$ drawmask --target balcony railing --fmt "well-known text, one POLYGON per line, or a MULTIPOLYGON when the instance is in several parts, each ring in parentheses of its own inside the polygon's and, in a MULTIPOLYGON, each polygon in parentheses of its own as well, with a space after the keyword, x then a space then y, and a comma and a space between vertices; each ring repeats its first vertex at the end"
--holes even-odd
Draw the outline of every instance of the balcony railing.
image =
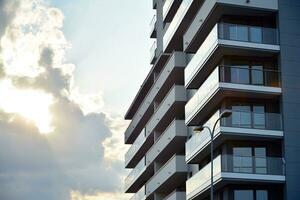
POLYGON ((146 132, 145 128, 144 128, 134 142, 128 150, 125 155, 125 164, 126 166, 129 162, 140 148, 146 140, 146 132))
POLYGON ((197 72, 199 70, 220 41, 218 40, 224 40, 244 42, 256 44, 263 44, 278 45, 278 30, 274 28, 267 28, 254 26, 250 26, 234 24, 222 23, 218 23, 220 24, 216 24, 201 46, 185 69, 185 83, 186 85, 190 83, 197 72))
POLYGON ((145 200, 146 198, 146 190, 144 185, 137 193, 136 192, 134 196, 129 199, 131 200, 145 200))
POLYGON ((157 20, 156 15, 154 15, 150 22, 149 27, 150 25, 150 36, 152 36, 156 29, 156 24, 157 20))
POLYGON ((128 189, 141 174, 145 171, 146 167, 146 159, 144 156, 141 160, 125 179, 125 189, 128 189))
POLYGON ((194 0, 183 0, 177 12, 164 35, 163 39, 164 51, 178 28, 179 25, 183 19, 186 13, 191 5, 193 1, 194 0))
POLYGON ((221 82, 232 83, 263 86, 276 87, 280 87, 280 72, 275 70, 273 70, 263 69, 263 66, 258 66, 260 65, 250 67, 247 65, 243 65, 239 66, 219 66, 220 74, 220 80, 221 82))
POLYGON ((191 118, 197 109, 195 108, 200 108, 214 93, 219 86, 220 82, 249 85, 258 86, 279 87, 280 83, 279 72, 272 70, 263 70, 255 68, 250 68, 247 66, 234 67, 228 66, 219 66, 214 70, 201 86, 195 94, 186 105, 185 108, 186 118, 189 119, 191 118))
POLYGON ((257 26, 242 25, 238 24, 226 23, 219 23, 219 31, 218 31, 220 40, 221 39, 239 41, 255 43, 266 44, 270 44, 274 45, 279 43, 278 37, 278 33, 277 29, 257 26))
POLYGON ((256 129, 271 130, 282 130, 282 118, 281 114, 277 113, 256 112, 255 112, 233 111, 231 116, 226 118, 221 119, 221 126, 227 127, 248 128, 256 129))
MULTIPOLYGON (((224 155, 220 155, 214 159, 214 167, 213 171, 214 175, 214 182, 218 178, 223 178, 221 172, 233 173, 242 174, 270 175, 275 175, 284 176, 284 163, 282 158, 278 157, 262 157, 246 156, 224 155)), ((210 182, 210 173, 211 163, 209 163, 187 181, 186 186, 187 196, 191 197, 198 193, 202 191, 209 186, 210 182)), ((236 175, 231 178, 237 179, 239 175, 236 175)), ((264 177, 261 177, 262 181, 264 180, 264 177)), ((256 178, 255 181, 259 181, 256 178)), ((225 178, 230 178, 229 176, 225 178)))
POLYGON ((153 64, 153 61, 154 63, 156 57, 157 43, 158 42, 154 41, 150 49, 150 63, 153 64))
MULTIPOLYGON (((254 112, 232 111, 232 115, 230 117, 221 119, 221 121, 217 124, 216 129, 220 127, 246 128, 266 130, 278 130, 278 131, 282 130, 282 114, 278 113, 254 112)), ((196 150, 202 147, 210 141, 210 134, 207 129, 205 129, 199 133, 195 133, 186 143, 186 153, 187 157, 191 157, 196 150)), ((212 129, 215 122, 220 116, 221 112, 219 109, 205 124, 204 126, 208 126, 212 129)))

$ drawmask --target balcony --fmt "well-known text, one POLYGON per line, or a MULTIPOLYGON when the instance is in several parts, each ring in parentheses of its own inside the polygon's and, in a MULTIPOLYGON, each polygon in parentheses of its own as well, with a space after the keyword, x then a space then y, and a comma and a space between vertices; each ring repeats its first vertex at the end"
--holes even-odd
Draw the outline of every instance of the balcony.
POLYGON ((180 52, 174 52, 167 62, 165 66, 157 77, 156 81, 149 90, 140 106, 133 117, 132 120, 125 133, 125 144, 133 143, 136 138, 140 132, 146 124, 154 112, 150 110, 153 105, 153 101, 159 96, 165 96, 174 84, 183 84, 184 82, 183 71, 186 65, 186 58, 184 53, 180 52))
POLYGON ((149 150, 146 155, 146 164, 149 165, 153 163, 155 161, 166 162, 168 158, 169 158, 176 153, 179 153, 183 151, 187 135, 187 129, 184 123, 184 120, 174 120, 161 135, 157 140, 155 144, 149 150))
MULTIPOLYGON (((141 149, 141 148, 146 141, 146 132, 145 127, 141 132, 137 138, 128 150, 125 155, 125 166, 133 168, 134 166, 133 162, 134 163, 138 162, 140 160, 141 156, 137 156, 137 154, 141 149), (136 158, 135 160, 132 158, 136 158)), ((139 154, 142 155, 142 153, 139 154)))
POLYGON ((156 32, 156 28, 157 18, 155 14, 151 20, 150 25, 150 38, 156 38, 157 30, 156 32))
POLYGON ((185 200, 186 198, 186 193, 182 191, 178 191, 176 190, 174 191, 169 195, 162 200, 185 200))
POLYGON ((165 165, 160 168, 146 184, 146 191, 147 199, 152 197, 154 192, 163 193, 170 193, 179 186, 183 183, 185 182, 187 175, 187 166, 184 159, 184 156, 180 156, 174 155, 165 165))
POLYGON ((171 22, 177 11, 182 1, 183 0, 165 0, 163 7, 163 20, 166 24, 166 22, 171 22))
POLYGON ((251 98, 274 99, 281 95, 280 80, 280 74, 278 71, 270 70, 264 70, 253 68, 249 68, 242 66, 238 67, 224 66, 218 66, 209 76, 194 95, 188 102, 185 107, 186 125, 191 126, 196 126, 202 123, 208 117, 206 113, 210 113, 225 97, 232 97, 243 98, 241 97, 251 98))
MULTIPOLYGON (((222 120, 217 123, 214 135, 214 147, 216 148, 226 140, 241 140, 248 141, 255 140, 253 141, 262 140, 269 141, 283 138, 282 123, 282 115, 278 113, 265 113, 236 111, 232 111, 232 116, 222 120)), ((202 132, 193 134, 193 135, 186 143, 186 162, 189 164, 194 163, 198 163, 206 156, 210 154, 210 134, 206 128, 202 132)), ((223 111, 219 110, 203 125, 210 127, 212 129, 215 122, 220 116, 223 111)))
POLYGON ((182 117, 183 119, 183 116, 178 116, 184 112, 184 106, 186 102, 186 92, 184 86, 182 86, 174 85, 173 87, 165 97, 164 99, 157 109, 148 122, 146 126, 146 134, 147 138, 150 134, 153 134, 155 130, 159 132, 163 132, 176 116, 178 117, 182 117))
MULTIPOLYGON (((278 157, 250 157, 242 156, 224 155, 220 155, 214 159, 214 168, 213 172, 214 174, 213 181, 214 179, 215 190, 227 184, 241 184, 246 183, 250 184, 253 183, 268 184, 272 183, 277 184, 284 183, 285 181, 284 168, 283 159, 278 157)), ((186 187, 187 199, 190 200, 197 199, 204 196, 210 187, 210 162, 186 182, 186 187)))
POLYGON ((187 30, 183 37, 184 49, 187 52, 196 52, 199 47, 202 43, 205 38, 216 23, 224 16, 228 15, 243 16, 245 12, 249 16, 258 16, 262 17, 271 16, 278 11, 278 0, 263 0, 265 1, 257 0, 252 0, 248 2, 244 0, 234 0, 236 1, 228 0, 206 0, 201 7, 195 17, 193 21, 187 30))
POLYGON ((139 191, 141 187, 141 185, 145 182, 146 178, 151 176, 147 170, 146 172, 146 159, 147 158, 143 157, 133 170, 130 173, 126 178, 125 181, 125 192, 128 193, 134 193, 139 191))
POLYGON ((182 43, 179 41, 182 41, 182 36, 188 27, 190 20, 192 20, 196 13, 199 7, 200 7, 204 0, 182 0, 182 2, 175 15, 173 19, 165 33, 163 39, 163 49, 165 53, 170 53, 174 50, 182 50, 182 46, 181 48, 182 43))
POLYGON ((277 29, 234 24, 220 23, 215 25, 215 26, 207 37, 185 69, 185 86, 188 88, 198 88, 206 77, 212 71, 214 66, 216 66, 222 57, 226 55, 243 56, 251 56, 270 57, 276 55, 280 50, 278 43, 278 33, 277 29))
POLYGON ((146 198, 146 190, 144 185, 138 192, 134 194, 134 196, 129 199, 131 200, 145 200, 146 198))
POLYGON ((157 43, 158 42, 154 41, 150 49, 150 64, 154 64, 157 58, 157 52, 156 54, 157 50, 157 43))

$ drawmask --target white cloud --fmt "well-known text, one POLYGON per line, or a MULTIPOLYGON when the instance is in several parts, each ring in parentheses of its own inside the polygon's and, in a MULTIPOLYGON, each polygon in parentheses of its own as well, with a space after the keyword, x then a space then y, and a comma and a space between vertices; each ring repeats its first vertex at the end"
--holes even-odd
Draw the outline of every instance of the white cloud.
POLYGON ((125 195, 121 193, 104 193, 92 195, 83 195, 78 192, 74 191, 72 191, 71 194, 71 200, 127 200, 133 195, 125 195))
POLYGON ((84 95, 77 92, 73 85, 74 80, 73 75, 74 65, 66 62, 65 53, 70 46, 61 29, 63 25, 63 13, 56 8, 52 8, 41 0, 0 0, 2 20, 3 27, 0 31, 1 42, 0 61, 0 80, 10 84, 0 85, 0 96, 8 95, 6 100, 0 102, 0 199, 17 200, 21 199, 40 200, 90 199, 94 198, 105 199, 121 199, 125 198, 122 193, 122 180, 125 174, 123 168, 123 155, 125 151, 122 134, 127 124, 119 117, 103 113, 105 106, 103 102, 101 93, 84 95), (45 128, 52 128, 47 130, 50 134, 42 136, 40 129, 45 128))

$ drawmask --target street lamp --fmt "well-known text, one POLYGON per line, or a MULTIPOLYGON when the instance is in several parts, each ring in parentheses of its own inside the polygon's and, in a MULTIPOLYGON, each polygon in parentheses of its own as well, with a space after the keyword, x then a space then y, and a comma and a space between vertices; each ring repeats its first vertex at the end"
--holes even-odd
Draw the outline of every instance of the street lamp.
POLYGON ((220 115, 220 116, 216 121, 213 127, 213 130, 209 129, 211 128, 207 126, 200 126, 194 129, 195 132, 200 132, 204 130, 205 128, 209 131, 211 138, 210 152, 211 158, 211 179, 210 196, 210 200, 213 200, 214 191, 213 186, 213 142, 214 132, 217 124, 222 118, 226 118, 232 115, 232 111, 230 110, 224 110, 220 115))

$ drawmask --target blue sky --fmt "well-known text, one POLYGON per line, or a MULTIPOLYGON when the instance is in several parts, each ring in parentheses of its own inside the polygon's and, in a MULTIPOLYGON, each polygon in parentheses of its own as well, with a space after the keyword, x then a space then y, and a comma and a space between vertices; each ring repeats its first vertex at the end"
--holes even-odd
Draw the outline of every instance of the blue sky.
POLYGON ((124 155, 128 148, 123 142, 124 134, 129 122, 123 119, 124 115, 150 68, 149 61, 149 50, 151 42, 149 38, 149 24, 154 12, 151 7, 152 0, 121 0, 117 1, 104 0, 0 0, 0 156, 0 199, 19 200, 29 199, 34 200, 125 200, 131 197, 123 193, 123 182, 128 173, 124 168, 124 155))
POLYGON ((79 87, 82 92, 87 93, 103 92, 106 106, 114 111, 123 115, 134 97, 148 71, 150 70, 149 59, 149 52, 151 41, 149 38, 149 24, 154 12, 152 9, 152 1, 148 0, 131 0, 127 1, 119 0, 115 1, 107 0, 53 0, 49 2, 63 10, 65 17, 64 26, 63 30, 67 38, 72 44, 72 49, 68 50, 67 59, 76 65, 75 76, 75 84, 79 87))

